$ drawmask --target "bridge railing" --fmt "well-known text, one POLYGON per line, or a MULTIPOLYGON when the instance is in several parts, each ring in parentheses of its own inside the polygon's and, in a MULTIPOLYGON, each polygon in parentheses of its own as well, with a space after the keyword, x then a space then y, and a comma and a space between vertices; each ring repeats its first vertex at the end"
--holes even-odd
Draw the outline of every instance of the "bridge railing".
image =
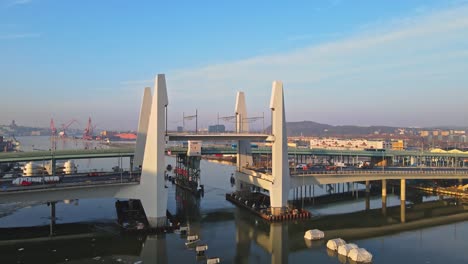
POLYGON ((168 131, 167 134, 167 135, 171 136, 172 135, 180 136, 189 135, 234 135, 241 134, 250 135, 248 134, 257 135, 270 135, 262 131, 254 131, 244 132, 230 131, 218 132, 198 131, 199 132, 192 131, 176 132, 172 132, 168 131))
MULTIPOLYGON (((110 176, 108 175, 102 175, 95 177, 89 177, 81 181, 73 182, 63 182, 63 178, 61 178, 60 182, 48 183, 44 181, 38 182, 32 184, 27 186, 15 185, 10 185, 8 186, 4 184, 0 189, 0 193, 9 193, 13 192, 26 191, 48 189, 58 189, 68 187, 76 187, 97 186, 113 184, 124 184, 131 183, 135 184, 140 182, 140 173, 129 176, 127 171, 127 174, 125 178, 122 178, 115 174, 113 178, 99 179, 100 176, 110 176)), ((41 176, 30 176, 25 178, 36 178, 34 179, 45 178, 41 176)), ((69 176, 59 176, 62 177, 71 177, 69 176)), ((44 177, 50 177, 49 175, 44 177)))
POLYGON ((362 174, 371 175, 380 175, 385 174, 392 175, 396 174, 403 175, 442 175, 468 175, 468 170, 425 170, 421 171, 417 170, 403 170, 387 171, 383 170, 379 171, 375 170, 370 171, 366 170, 338 170, 336 171, 318 171, 314 172, 306 171, 299 172, 301 171, 291 172, 290 175, 293 176, 303 176, 326 175, 364 175, 362 174))

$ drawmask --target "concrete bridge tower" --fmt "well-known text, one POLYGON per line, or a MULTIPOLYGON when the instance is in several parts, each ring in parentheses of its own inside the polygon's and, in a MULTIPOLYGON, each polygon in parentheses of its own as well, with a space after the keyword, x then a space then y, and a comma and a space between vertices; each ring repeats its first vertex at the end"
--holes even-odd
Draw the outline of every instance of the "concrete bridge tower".
POLYGON ((166 109, 168 102, 166 83, 164 74, 158 74, 155 80, 154 95, 152 98, 149 88, 145 88, 142 106, 140 114, 139 129, 134 161, 136 166, 142 165, 142 169, 140 183, 139 185, 126 188, 116 196, 134 199, 140 199, 151 227, 159 227, 166 226, 167 194, 167 188, 165 185, 165 177, 164 173, 166 168, 165 159, 166 137, 165 133, 166 129, 166 109))
POLYGON ((270 202, 273 215, 278 215, 283 213, 287 207, 290 185, 290 174, 288 162, 288 153, 287 142, 286 125, 284 101, 283 84, 281 81, 274 81, 273 84, 270 104, 270 108, 272 111, 272 135, 273 139, 272 146, 272 183, 270 191, 270 202))
MULTIPOLYGON (((235 111, 236 117, 236 129, 237 133, 249 133, 249 123, 243 121, 247 119, 247 112, 244 92, 238 92, 236 99, 235 111)), ((237 171, 241 171, 243 167, 253 165, 253 161, 251 148, 251 144, 250 140, 238 140, 237 145, 237 156, 236 161, 237 171)), ((241 182, 240 180, 236 180, 236 191, 249 190, 250 185, 245 182, 241 182)))
MULTIPOLYGON (((245 120, 247 120, 247 114, 245 98, 244 92, 238 92, 237 94, 235 110, 236 118, 236 129, 237 133, 249 133, 249 123, 245 120)), ((252 153, 251 148, 251 144, 250 140, 239 140, 237 146, 237 169, 240 171, 241 168, 253 164, 252 153)))

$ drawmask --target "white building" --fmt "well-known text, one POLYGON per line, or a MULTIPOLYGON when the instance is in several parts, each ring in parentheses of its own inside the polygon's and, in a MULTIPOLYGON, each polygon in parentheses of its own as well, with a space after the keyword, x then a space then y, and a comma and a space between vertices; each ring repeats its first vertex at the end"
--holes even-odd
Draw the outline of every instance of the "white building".
POLYGON ((391 142, 383 141, 369 141, 365 139, 348 139, 326 138, 315 138, 310 140, 310 149, 321 149, 344 150, 354 150, 377 149, 391 149, 392 147, 391 142))

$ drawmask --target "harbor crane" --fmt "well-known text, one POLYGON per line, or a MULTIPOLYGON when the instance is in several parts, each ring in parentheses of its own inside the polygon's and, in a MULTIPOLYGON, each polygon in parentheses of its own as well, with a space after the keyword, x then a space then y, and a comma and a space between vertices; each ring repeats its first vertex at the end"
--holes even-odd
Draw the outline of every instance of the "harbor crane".
POLYGON ((67 136, 66 132, 66 128, 67 130, 69 126, 70 127, 73 123, 77 122, 77 120, 73 119, 66 124, 62 124, 62 131, 59 132, 59 136, 61 137, 65 137, 67 136))
POLYGON ((53 118, 51 118, 50 125, 51 132, 51 136, 53 137, 57 136, 57 130, 55 126, 53 118))
POLYGON ((83 140, 92 140, 93 138, 93 131, 95 127, 96 126, 92 126, 92 124, 91 117, 89 117, 87 126, 84 130, 83 135, 83 140))

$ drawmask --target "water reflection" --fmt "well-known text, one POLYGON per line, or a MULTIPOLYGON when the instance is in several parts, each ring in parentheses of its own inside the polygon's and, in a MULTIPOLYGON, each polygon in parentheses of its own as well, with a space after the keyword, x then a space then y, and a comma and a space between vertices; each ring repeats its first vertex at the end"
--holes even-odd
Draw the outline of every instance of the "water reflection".
MULTIPOLYGON (((406 209, 407 223, 399 224, 400 206, 387 207, 388 212, 387 216, 383 216, 379 208, 343 214, 323 216, 305 222, 275 223, 271 224, 240 209, 221 211, 203 211, 200 206, 200 201, 190 195, 186 195, 183 190, 175 190, 177 195, 177 215, 183 223, 190 227, 190 234, 198 234, 209 247, 208 255, 221 257, 223 263, 293 263, 298 259, 304 261, 316 254, 326 258, 328 253, 334 256, 320 260, 326 263, 339 261, 343 264, 345 259, 337 258, 334 253, 326 252, 325 241, 330 238, 341 237, 347 240, 367 239, 378 236, 440 224, 468 219, 465 213, 465 206, 456 199, 444 199, 409 205, 406 209), (317 228, 325 231, 326 237, 321 241, 305 241, 303 237, 305 230, 317 228)), ((192 262, 196 261, 195 252, 186 248, 184 244, 185 238, 177 234, 153 235, 122 235, 118 226, 110 221, 106 223, 59 223, 55 225, 54 234, 50 237, 48 225, 29 227, 1 229, 0 253, 2 257, 2 263, 33 263, 38 259, 44 259, 48 263, 67 262, 74 263, 92 263, 98 260, 109 262, 134 263, 140 261, 144 263, 169 263, 192 262)), ((433 240, 433 236, 422 236, 422 230, 417 238, 422 241, 433 240)), ((463 232, 463 223, 462 228, 450 230, 451 236, 457 238, 457 232, 463 232)), ((387 249, 387 244, 381 246, 387 249)), ((463 233, 458 235, 463 238, 463 233)))

